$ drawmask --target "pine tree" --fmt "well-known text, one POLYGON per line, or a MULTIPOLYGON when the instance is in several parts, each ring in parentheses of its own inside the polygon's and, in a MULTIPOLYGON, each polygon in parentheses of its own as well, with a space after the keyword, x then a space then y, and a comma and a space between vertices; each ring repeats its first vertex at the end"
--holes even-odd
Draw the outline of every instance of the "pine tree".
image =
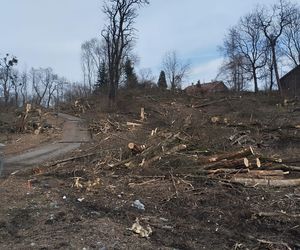
POLYGON ((125 84, 127 88, 133 88, 137 87, 138 83, 137 77, 134 71, 134 68, 130 59, 127 59, 125 63, 124 72, 125 70, 125 84))
POLYGON ((108 79, 107 68, 105 62, 103 61, 100 66, 98 71, 96 85, 95 83, 96 90, 102 91, 107 90, 108 84, 108 79))
POLYGON ((164 71, 161 71, 160 74, 157 85, 158 85, 159 88, 163 89, 167 89, 167 85, 166 76, 164 71))

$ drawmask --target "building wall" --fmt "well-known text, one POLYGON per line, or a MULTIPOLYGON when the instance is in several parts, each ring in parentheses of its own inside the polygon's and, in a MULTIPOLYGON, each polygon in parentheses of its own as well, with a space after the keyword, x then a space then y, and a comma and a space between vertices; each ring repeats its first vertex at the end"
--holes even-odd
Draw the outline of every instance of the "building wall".
POLYGON ((300 68, 299 66, 293 70, 283 77, 281 79, 281 83, 283 90, 284 93, 295 96, 300 96, 300 68))

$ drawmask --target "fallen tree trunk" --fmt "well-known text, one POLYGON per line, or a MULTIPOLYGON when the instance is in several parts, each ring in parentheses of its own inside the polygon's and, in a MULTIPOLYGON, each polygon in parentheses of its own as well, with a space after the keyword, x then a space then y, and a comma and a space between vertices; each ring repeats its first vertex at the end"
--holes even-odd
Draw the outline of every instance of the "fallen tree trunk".
POLYGON ((270 179, 264 179, 246 178, 239 178, 234 177, 229 181, 232 183, 237 183, 252 187, 257 186, 264 186, 279 187, 283 187, 300 186, 300 179, 282 179, 278 180, 270 179))
POLYGON ((293 171, 300 172, 300 167, 294 166, 288 166, 284 164, 280 165, 276 165, 272 166, 269 165, 269 169, 274 170, 278 170, 289 171, 293 171))
POLYGON ((245 167, 245 162, 243 157, 242 159, 226 160, 220 160, 222 161, 215 162, 208 164, 203 165, 200 167, 206 170, 211 170, 216 169, 214 170, 221 168, 235 168, 240 169, 244 167, 245 167))
POLYGON ((276 217, 283 216, 295 218, 300 218, 300 214, 289 214, 285 212, 281 211, 282 212, 260 212, 256 214, 254 214, 254 216, 265 217, 276 217))
POLYGON ((211 157, 206 160, 209 162, 217 162, 223 160, 229 160, 239 158, 246 157, 250 155, 254 155, 254 152, 252 148, 250 147, 245 149, 244 149, 234 152, 225 153, 220 155, 216 155, 211 157))
POLYGON ((240 177, 239 174, 249 177, 256 177, 275 176, 283 176, 288 173, 281 170, 258 170, 240 169, 217 169, 215 170, 207 170, 207 173, 210 174, 223 174, 221 173, 228 174, 235 174, 235 177, 240 177))

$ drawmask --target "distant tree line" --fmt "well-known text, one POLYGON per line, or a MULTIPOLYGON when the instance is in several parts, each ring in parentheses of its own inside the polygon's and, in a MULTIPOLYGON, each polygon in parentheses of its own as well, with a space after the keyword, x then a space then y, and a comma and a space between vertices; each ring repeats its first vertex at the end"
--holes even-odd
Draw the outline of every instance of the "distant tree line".
POLYGON ((290 69, 300 64, 300 6, 287 0, 280 0, 271 6, 258 6, 251 12, 242 17, 239 21, 237 25, 229 29, 224 39, 223 45, 220 48, 225 58, 219 76, 226 80, 233 90, 238 91, 245 90, 251 81, 253 85, 254 92, 259 92, 259 82, 264 82, 265 89, 272 90, 276 86, 281 93, 282 89, 280 78, 280 69, 286 67, 290 69))
POLYGON ((12 106, 19 107, 23 106, 27 103, 31 103, 39 106, 43 106, 48 108, 56 106, 62 102, 68 101, 72 101, 78 98, 89 96, 90 92, 89 88, 79 83, 70 83, 67 79, 56 74, 52 68, 32 68, 29 70, 24 70, 21 72, 16 68, 18 61, 17 57, 6 54, 2 57, 0 53, 0 105, 5 106, 12 106))
POLYGON ((150 3, 146 0, 106 0, 103 7, 103 11, 106 16, 107 21, 101 33, 101 39, 94 38, 83 43, 81 47, 81 62, 84 81, 84 85, 89 87, 91 92, 102 93, 106 94, 113 103, 116 98, 119 87, 125 87, 130 89, 138 87, 151 87, 158 86, 165 89, 169 88, 173 90, 181 88, 181 84, 187 75, 189 68, 189 64, 182 62, 176 51, 171 51, 166 53, 162 61, 162 70, 158 82, 154 83, 154 78, 150 69, 144 69, 140 71, 139 76, 135 70, 136 58, 133 53, 136 38, 136 34, 134 26, 135 21, 138 15, 138 9, 150 3), (162 76, 164 79, 162 84, 162 76))

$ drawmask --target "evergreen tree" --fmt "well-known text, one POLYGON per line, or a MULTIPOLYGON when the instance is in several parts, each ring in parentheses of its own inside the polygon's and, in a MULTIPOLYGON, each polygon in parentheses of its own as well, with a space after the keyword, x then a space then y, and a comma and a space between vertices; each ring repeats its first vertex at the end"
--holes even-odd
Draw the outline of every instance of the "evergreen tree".
POLYGON ((134 71, 134 68, 130 59, 127 59, 125 63, 124 72, 125 70, 125 84, 127 88, 133 88, 137 87, 138 83, 137 77, 134 71))
POLYGON ((96 85, 95 83, 96 90, 103 91, 103 90, 107 90, 108 84, 108 79, 107 68, 105 62, 103 61, 100 66, 98 71, 96 85))
POLYGON ((157 85, 158 85, 159 88, 163 89, 167 89, 167 85, 166 76, 164 71, 161 71, 160 74, 157 85))

